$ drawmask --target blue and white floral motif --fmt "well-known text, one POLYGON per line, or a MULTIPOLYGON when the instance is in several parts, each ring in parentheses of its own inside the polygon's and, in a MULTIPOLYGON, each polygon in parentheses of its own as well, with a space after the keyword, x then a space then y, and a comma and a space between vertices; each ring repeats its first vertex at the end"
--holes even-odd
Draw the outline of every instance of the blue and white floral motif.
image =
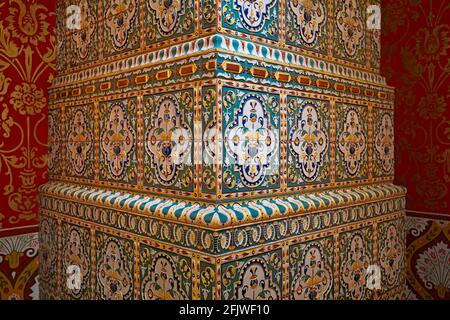
POLYGON ((301 35, 301 39, 305 44, 309 46, 313 46, 317 41, 321 26, 324 25, 326 18, 326 10, 323 4, 318 0, 298 0, 294 1, 288 1, 288 7, 295 17, 295 21, 299 29, 299 34, 301 35))
POLYGON ((182 165, 188 163, 191 156, 190 152, 192 144, 192 134, 188 125, 183 122, 181 118, 179 103, 173 94, 162 96, 158 102, 158 108, 152 117, 153 121, 147 133, 147 137, 145 145, 147 151, 152 159, 152 164, 157 170, 157 178, 162 185, 171 185, 176 178, 179 170, 182 165))
POLYGON ((277 137, 273 129, 270 128, 270 123, 268 114, 261 96, 256 94, 247 94, 242 99, 240 107, 236 112, 235 119, 227 129, 225 133, 226 150, 235 159, 235 165, 238 169, 244 185, 248 187, 256 187, 260 185, 264 179, 267 168, 270 166, 272 156, 276 153, 278 144, 277 137))
POLYGON ((180 17, 183 13, 184 9, 184 0, 150 0, 148 3, 149 8, 154 12, 157 20, 157 26, 161 34, 167 36, 172 34, 176 30, 179 23, 180 17))
POLYGON ((256 32, 261 31, 264 26, 264 22, 268 17, 270 7, 271 9, 275 4, 277 0, 234 0, 234 7, 238 10, 241 21, 243 26, 247 29, 251 31, 256 32))
POLYGON ((296 159, 297 164, 300 168, 302 174, 306 180, 310 181, 315 179, 319 171, 318 169, 323 162, 323 158, 327 149, 328 141, 325 131, 322 126, 322 121, 319 116, 317 108, 312 102, 307 102, 301 107, 301 116, 297 119, 297 123, 290 133, 290 143, 293 150, 297 155, 296 159))

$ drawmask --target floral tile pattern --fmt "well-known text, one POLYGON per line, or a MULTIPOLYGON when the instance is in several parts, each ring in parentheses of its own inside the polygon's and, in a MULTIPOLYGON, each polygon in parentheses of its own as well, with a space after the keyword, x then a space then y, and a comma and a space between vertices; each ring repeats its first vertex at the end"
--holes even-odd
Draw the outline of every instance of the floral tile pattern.
POLYGON ((109 56, 139 48, 140 44, 140 34, 139 30, 140 26, 140 2, 137 0, 103 0, 103 47, 103 56, 109 56))
POLYGON ((368 111, 366 106, 362 106, 339 103, 336 103, 336 134, 336 181, 366 179, 368 176, 368 111))
POLYGON ((404 257, 406 248, 405 247, 406 243, 405 238, 405 226, 403 218, 402 220, 389 221, 381 223, 378 227, 379 228, 378 235, 379 264, 381 268, 381 289, 384 291, 388 291, 401 285, 404 285, 404 279, 405 261, 404 257))
POLYGON ((280 101, 278 96, 264 93, 224 87, 223 92, 223 126, 224 148, 223 181, 222 185, 224 193, 245 190, 275 188, 279 186, 279 173, 280 111, 280 101))
POLYGON ((71 271, 71 267, 76 266, 79 268, 80 278, 80 285, 78 288, 75 284, 71 289, 68 285, 63 285, 63 299, 86 300, 91 298, 91 272, 92 268, 91 255, 91 237, 90 230, 86 228, 66 223, 62 223, 61 226, 62 234, 61 241, 62 253, 61 274, 66 275, 71 271))
POLYGON ((62 114, 61 110, 55 109, 57 110, 49 110, 48 115, 48 170, 50 175, 60 175, 62 172, 62 162, 63 158, 61 155, 66 141, 61 127, 62 123, 62 114))
POLYGON ((379 22, 381 28, 382 19, 376 15, 376 7, 380 8, 381 12, 383 12, 383 9, 381 5, 381 0, 373 0, 375 1, 370 1, 369 5, 373 6, 371 13, 367 8, 367 14, 368 23, 373 25, 371 27, 367 27, 367 41, 368 45, 367 56, 369 63, 372 68, 378 69, 380 68, 381 52, 381 34, 382 30, 378 27, 377 23, 379 22))
POLYGON ((215 284, 217 280, 216 277, 215 266, 212 264, 201 262, 200 265, 200 275, 201 279, 200 290, 200 295, 201 299, 206 300, 215 300, 215 284))
POLYGON ((65 36, 71 40, 67 43, 63 43, 67 41, 62 41, 61 45, 67 46, 66 54, 70 54, 70 59, 67 60, 74 65, 71 66, 78 66, 88 62, 97 61, 99 52, 97 45, 99 41, 98 37, 99 33, 98 22, 98 7, 101 2, 99 1, 85 0, 76 0, 78 1, 64 2, 66 8, 70 5, 78 6, 80 15, 79 28, 70 28, 67 32, 65 36))
POLYGON ((373 113, 374 139, 373 149, 374 159, 374 168, 373 173, 375 177, 390 176, 394 175, 395 158, 394 157, 394 114, 393 110, 387 110, 375 108, 373 113))
POLYGON ((353 62, 364 63, 365 59, 366 27, 366 0, 343 0, 341 1, 335 1, 334 13, 335 17, 334 42, 334 56, 353 62))
POLYGON ((290 298, 294 300, 320 300, 333 299, 334 290, 333 271, 334 273, 333 258, 333 239, 330 237, 315 241, 307 242, 291 246, 289 249, 290 267, 290 272, 289 272, 291 288, 290 289, 290 298))
POLYGON ((330 152, 329 148, 330 134, 330 117, 329 102, 288 96, 287 100, 288 108, 287 122, 288 142, 288 186, 295 186, 304 185, 310 183, 320 183, 329 182, 330 178, 330 152))
POLYGON ((94 148, 95 141, 94 132, 94 115, 95 113, 94 106, 92 104, 75 107, 68 107, 65 109, 66 125, 65 133, 66 133, 65 141, 66 151, 66 159, 69 161, 66 164, 66 174, 69 176, 84 177, 90 179, 94 178, 94 148))
POLYGON ((145 245, 141 245, 140 251, 141 271, 141 298, 147 300, 181 300, 192 299, 192 263, 191 259, 169 253, 168 252, 160 251, 145 245))
POLYGON ((281 299, 281 281, 282 277, 281 258, 281 251, 275 251, 261 255, 222 265, 222 299, 227 300, 272 300, 281 299))
POLYGON ((194 131, 193 126, 194 100, 193 89, 188 90, 144 96, 144 145, 145 149, 144 164, 144 183, 149 186, 166 188, 181 189, 188 191, 193 191, 194 159, 194 131))
POLYGON ((342 249, 340 253, 340 272, 341 276, 340 281, 340 297, 355 300, 371 298, 374 292, 367 287, 367 270, 373 262, 372 251, 373 253, 373 231, 370 227, 352 232, 344 233, 340 235, 340 245, 342 249))
POLYGON ((327 35, 328 31, 327 24, 328 20, 327 16, 328 14, 327 1, 323 0, 297 1, 286 1, 286 43, 300 48, 304 48, 310 50, 315 50, 321 53, 327 54, 327 35))
POLYGON ((215 86, 207 86, 202 88, 202 95, 203 99, 202 110, 202 130, 203 134, 202 141, 202 192, 210 194, 213 194, 217 192, 217 171, 218 143, 217 145, 218 139, 220 139, 217 126, 217 112, 216 108, 217 104, 217 90, 215 86))
POLYGON ((174 1, 154 0, 146 1, 146 25, 147 43, 150 44, 182 35, 188 35, 194 32, 194 0, 174 1))
POLYGON ((99 145, 100 163, 100 180, 111 181, 122 181, 132 184, 137 182, 137 123, 136 119, 137 113, 137 106, 135 97, 130 99, 118 100, 101 103, 99 107, 100 119, 100 141, 99 145))
POLYGON ((105 300, 115 300, 132 299, 134 296, 134 268, 133 261, 134 257, 133 244, 131 241, 125 239, 112 236, 97 231, 95 238, 96 246, 96 257, 97 265, 96 286, 97 298, 105 300))
POLYGON ((273 19, 273 17, 277 17, 279 13, 279 0, 262 0, 258 2, 250 0, 224 0, 222 3, 222 24, 223 26, 240 32, 249 33, 262 37, 274 40, 278 40, 279 36, 279 24, 278 19, 273 19))
POLYGON ((57 268, 58 254, 58 236, 59 236, 57 224, 57 220, 49 217, 40 217, 39 244, 39 274, 40 276, 39 281, 42 287, 46 288, 45 292, 41 291, 39 295, 40 299, 55 299, 57 291, 57 277, 54 276, 58 274, 57 268))
POLYGON ((201 0, 202 16, 202 26, 203 28, 207 28, 214 27, 216 23, 217 13, 216 2, 213 0, 201 0))

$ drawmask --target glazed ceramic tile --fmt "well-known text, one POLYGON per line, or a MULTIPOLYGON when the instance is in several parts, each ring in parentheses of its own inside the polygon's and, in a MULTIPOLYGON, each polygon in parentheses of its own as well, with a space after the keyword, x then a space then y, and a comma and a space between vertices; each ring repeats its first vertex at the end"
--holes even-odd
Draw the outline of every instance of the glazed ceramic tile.
POLYGON ((253 190, 262 188, 267 189, 279 187, 280 165, 279 153, 280 135, 280 96, 265 93, 224 87, 222 92, 223 98, 223 105, 222 109, 224 154, 223 163, 223 180, 222 187, 224 193, 253 190))
MULTIPOLYGON (((48 157, 51 180, 41 188, 41 231, 43 275, 41 293, 48 298, 143 299, 390 299, 403 297, 403 222, 406 189, 393 184, 393 90, 379 73, 376 31, 366 29, 366 1, 280 0, 200 0, 172 1, 104 0, 100 3, 79 0, 86 20, 79 31, 65 35, 62 20, 58 19, 58 74, 50 91, 49 133, 52 139, 48 157), (79 265, 85 287, 74 291, 65 287, 66 269, 70 264, 79 265), (369 290, 367 284, 376 265, 380 269, 381 289, 369 290)), ((59 19, 66 14, 58 4, 59 19)))

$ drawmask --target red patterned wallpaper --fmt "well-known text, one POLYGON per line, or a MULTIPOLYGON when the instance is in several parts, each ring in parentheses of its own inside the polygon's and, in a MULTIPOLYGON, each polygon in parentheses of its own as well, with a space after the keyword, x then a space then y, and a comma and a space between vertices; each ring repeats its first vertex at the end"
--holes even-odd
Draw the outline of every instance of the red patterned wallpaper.
POLYGON ((450 214, 450 111, 447 107, 450 95, 450 80, 449 75, 450 61, 447 55, 450 41, 448 19, 450 12, 450 2, 440 0, 383 0, 382 5, 382 73, 387 79, 388 84, 396 87, 396 182, 408 188, 407 207, 410 210, 443 213, 450 214))
POLYGON ((47 99, 47 88, 53 78, 56 46, 55 31, 55 1, 19 0, 11 0, 0 3, 0 105, 1 109, 0 124, 0 178, 2 182, 0 186, 0 228, 13 228, 36 224, 38 208, 37 189, 46 179, 47 149, 47 121, 46 117, 47 99))
POLYGON ((448 18, 450 14, 450 2, 441 0, 382 0, 382 54, 381 69, 389 84, 396 87, 396 112, 395 116, 396 136, 396 183, 408 187, 407 204, 407 250, 406 254, 408 287, 407 292, 408 299, 450 299, 450 109, 448 105, 450 94, 450 60, 448 54, 450 44, 448 18))
POLYGON ((38 187, 46 180, 47 152, 47 89, 53 79, 56 47, 55 30, 55 0, 2 0, 0 4, 0 182, 0 299, 9 299, 36 298, 37 288, 36 279, 38 262, 37 257, 37 237, 38 187))

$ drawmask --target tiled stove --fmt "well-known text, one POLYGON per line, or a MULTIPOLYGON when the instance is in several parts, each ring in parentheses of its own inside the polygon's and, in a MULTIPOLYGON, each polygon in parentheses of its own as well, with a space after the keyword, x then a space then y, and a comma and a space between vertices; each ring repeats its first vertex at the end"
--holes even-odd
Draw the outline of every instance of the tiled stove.
POLYGON ((41 188, 40 235, 41 296, 45 298, 92 299, 390 299, 403 297, 405 189, 392 184, 394 172, 393 91, 379 74, 379 30, 368 30, 366 7, 376 1, 354 0, 141 0, 58 0, 58 74, 50 91, 49 130, 49 182, 41 188), (80 30, 67 28, 66 7, 75 3, 81 10, 80 30), (82 279, 80 290, 67 285, 67 269, 78 265, 82 279), (379 275, 380 289, 370 284, 379 275))

